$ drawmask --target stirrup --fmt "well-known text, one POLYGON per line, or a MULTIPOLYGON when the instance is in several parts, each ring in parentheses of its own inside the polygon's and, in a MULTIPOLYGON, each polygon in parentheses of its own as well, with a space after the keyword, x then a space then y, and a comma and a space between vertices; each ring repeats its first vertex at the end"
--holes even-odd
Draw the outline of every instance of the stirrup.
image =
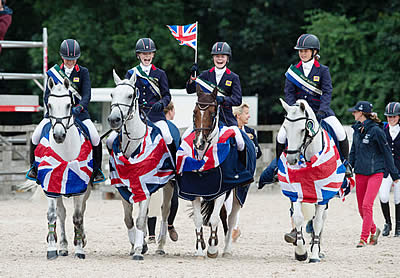
POLYGON ((106 180, 105 176, 102 171, 103 170, 100 169, 96 170, 93 174, 93 176, 92 183, 95 184, 103 182, 106 180))
POLYGON ((37 173, 38 175, 37 171, 38 171, 36 166, 34 165, 33 164, 26 174, 25 178, 33 181, 37 181, 37 173))

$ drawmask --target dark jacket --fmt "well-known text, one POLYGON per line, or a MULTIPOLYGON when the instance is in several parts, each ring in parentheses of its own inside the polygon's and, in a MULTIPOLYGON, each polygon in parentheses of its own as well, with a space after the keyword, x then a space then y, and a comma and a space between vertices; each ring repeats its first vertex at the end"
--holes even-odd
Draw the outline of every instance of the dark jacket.
MULTIPOLYGON (((81 121, 91 118, 88 112, 88 106, 90 102, 91 98, 91 83, 88 68, 76 64, 69 78, 76 86, 81 97, 81 100, 75 97, 74 100, 75 105, 80 104, 84 108, 82 112, 76 117, 81 121)), ((49 94, 50 92, 46 84, 44 100, 46 106, 47 106, 49 94)), ((61 64, 60 69, 64 71, 65 67, 64 64, 61 64)), ((48 113, 46 113, 45 117, 48 117, 48 113)))
MULTIPOLYGON (((204 71, 198 76, 202 79, 208 81, 217 86, 225 91, 224 101, 220 108, 219 122, 227 126, 237 126, 237 121, 232 112, 232 106, 237 106, 241 105, 242 101, 242 94, 239 76, 227 68, 220 81, 219 84, 216 84, 216 80, 215 67, 214 67, 206 71, 204 71)), ((192 82, 188 81, 186 85, 186 89, 187 93, 191 94, 196 92, 196 82, 192 82)))
MULTIPOLYGON (((400 132, 393 141, 389 131, 389 126, 386 122, 384 126, 384 131, 393 157, 394 163, 396 167, 399 171, 400 173, 400 132)), ((389 173, 389 170, 386 168, 385 172, 384 177, 388 177, 389 173)))
MULTIPOLYGON (((159 112, 154 112, 151 108, 156 102, 161 101, 165 107, 170 103, 171 99, 168 82, 166 72, 152 65, 149 75, 151 77, 158 83, 158 88, 160 89, 161 99, 158 94, 154 93, 149 82, 145 79, 138 76, 136 82, 136 86, 139 90, 139 104, 141 108, 147 115, 150 121, 155 122, 162 120, 166 120, 163 110, 159 112)), ((125 79, 130 79, 130 78, 134 72, 133 68, 126 73, 125 79)))
POLYGON ((253 141, 253 142, 255 146, 256 150, 256 159, 260 158, 262 156, 262 152, 260 147, 259 146, 256 134, 254 129, 251 128, 247 126, 244 126, 245 131, 246 133, 252 135, 248 137, 253 141))
MULTIPOLYGON (((314 95, 304 91, 286 78, 284 91, 285 93, 285 99, 288 104, 291 105, 295 104, 296 100, 301 99, 305 99, 311 107, 316 114, 319 110, 325 114, 323 118, 335 115, 333 111, 330 107, 331 98, 332 90, 332 83, 330 73, 328 67, 321 64, 316 60, 307 78, 316 83, 318 88, 323 91, 322 95, 316 94, 314 95)), ((301 60, 296 66, 304 75, 304 73, 301 60)))
POLYGON ((399 179, 399 174, 394 164, 392 154, 384 132, 381 125, 367 118, 363 123, 357 122, 352 126, 354 130, 353 139, 349 159, 349 163, 354 167, 354 171, 356 174, 367 175, 371 175, 382 172, 387 168, 390 173, 393 180, 399 179))

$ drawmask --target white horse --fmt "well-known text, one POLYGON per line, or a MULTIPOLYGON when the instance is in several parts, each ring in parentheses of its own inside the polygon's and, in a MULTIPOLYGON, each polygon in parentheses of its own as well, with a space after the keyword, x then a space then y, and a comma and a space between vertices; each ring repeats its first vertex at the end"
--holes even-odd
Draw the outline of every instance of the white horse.
MULTIPOLYGON (((284 100, 280 99, 283 107, 287 113, 283 125, 287 134, 287 152, 286 160, 289 165, 294 165, 298 163, 301 155, 307 163, 313 156, 319 153, 328 142, 327 137, 320 126, 313 111, 306 101, 302 100, 298 100, 295 105, 289 106, 284 100)), ((313 222, 313 229, 311 247, 311 254, 309 262, 320 262, 320 239, 327 211, 327 204, 322 205, 315 202, 315 212, 313 222)), ((297 238, 295 252, 295 259, 302 261, 307 259, 307 249, 303 238, 302 229, 304 221, 304 217, 302 211, 302 202, 298 201, 293 202, 294 213, 292 217, 297 230, 297 238)), ((338 173, 336 184, 342 183, 344 176, 344 170, 342 175, 338 173)), ((341 167, 339 164, 337 167, 341 167)))
MULTIPOLYGON (((216 145, 219 139, 219 129, 218 125, 219 119, 218 106, 216 100, 217 91, 215 90, 210 94, 204 93, 198 85, 197 90, 198 101, 194 110, 194 126, 195 136, 192 147, 196 150, 198 159, 202 159, 210 148, 216 145)), ((217 232, 221 210, 227 197, 227 191, 211 201, 202 201, 202 196, 196 196, 192 202, 194 223, 196 228, 196 251, 195 256, 204 257, 206 245, 203 236, 202 224, 210 226, 210 237, 208 243, 207 256, 215 259, 218 255, 218 241, 217 232)), ((232 188, 231 194, 233 194, 233 201, 231 213, 228 217, 228 229, 225 233, 225 243, 223 256, 231 256, 232 250, 232 232, 235 225, 238 212, 241 206, 236 196, 236 188, 232 188)), ((215 184, 216 188, 220 185, 215 184)), ((221 211, 226 214, 225 210, 221 211)))
MULTIPOLYGON (((111 112, 108 118, 109 123, 112 129, 116 131, 121 131, 121 140, 120 144, 123 151, 124 156, 129 158, 143 141, 148 128, 146 124, 140 117, 138 98, 135 85, 136 81, 136 77, 135 73, 130 79, 121 80, 114 70, 113 75, 116 86, 111 94, 111 112)), ((144 239, 146 232, 146 224, 148 208, 150 197, 144 200, 139 202, 139 212, 135 227, 132 213, 133 205, 122 197, 122 202, 124 210, 124 221, 128 230, 128 236, 132 246, 130 254, 133 255, 132 259, 137 260, 143 260, 143 255, 147 250, 147 245, 144 239)), ((169 214, 174 187, 172 183, 168 182, 163 188, 162 219, 158 241, 158 246, 156 253, 161 255, 165 255, 164 246, 166 242, 166 237, 168 225, 167 220, 169 214)))
MULTIPOLYGON (((48 82, 48 86, 50 90, 48 101, 48 110, 51 126, 49 137, 49 144, 52 150, 57 154, 65 161, 72 161, 76 159, 80 153, 81 147, 80 136, 77 128, 74 124, 74 118, 71 113, 72 103, 72 99, 68 90, 71 82, 65 77, 64 83, 55 85, 54 80, 50 77, 48 82)), ((47 240, 48 244, 47 251, 47 259, 55 259, 59 256, 68 256, 68 244, 65 229, 66 209, 63 203, 62 197, 55 198, 53 197, 47 197, 48 201, 48 210, 47 214, 48 222, 48 230, 47 240), (57 245, 56 222, 58 216, 61 231, 59 253, 57 253, 57 245)), ((73 219, 75 235, 74 238, 75 252, 75 256, 81 259, 85 259, 85 255, 84 248, 86 244, 86 239, 83 222, 86 203, 91 191, 91 183, 83 194, 73 197, 74 203, 74 210, 73 219)))

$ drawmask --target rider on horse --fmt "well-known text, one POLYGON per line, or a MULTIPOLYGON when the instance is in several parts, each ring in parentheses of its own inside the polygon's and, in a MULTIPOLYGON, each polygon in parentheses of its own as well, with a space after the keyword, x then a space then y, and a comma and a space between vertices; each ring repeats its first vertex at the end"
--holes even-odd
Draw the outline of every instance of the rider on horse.
MULTIPOLYGON (((294 105, 297 99, 302 99, 306 100, 316 115, 319 121, 324 120, 333 130, 337 138, 343 159, 347 161, 349 154, 349 144, 346 133, 342 125, 336 117, 330 106, 332 90, 332 85, 330 73, 328 67, 319 63, 319 59, 320 43, 318 37, 312 34, 302 34, 298 39, 294 49, 297 50, 301 61, 295 66, 291 66, 286 73, 285 90, 284 88, 286 102, 290 105, 294 105)), ((278 159, 285 148, 286 136, 285 130, 281 128, 278 134, 277 139, 276 153, 278 159)), ((346 176, 352 176, 351 166, 346 163, 346 176)))
POLYGON ((161 131, 163 137, 173 156, 176 152, 176 148, 165 118, 163 110, 169 104, 171 100, 167 76, 165 72, 151 64, 157 50, 154 41, 150 38, 140 38, 136 44, 135 53, 140 63, 138 66, 132 68, 126 73, 125 78, 130 79, 133 74, 137 75, 136 87, 139 92, 139 101, 140 109, 147 115, 148 119, 154 123, 161 131))
POLYGON ((231 49, 227 42, 216 42, 211 49, 211 54, 213 57, 213 61, 215 66, 208 70, 204 71, 196 78, 196 73, 198 70, 198 65, 194 64, 191 69, 191 75, 186 85, 186 90, 188 94, 196 93, 196 86, 198 79, 212 84, 213 87, 218 86, 219 95, 217 97, 217 102, 220 107, 220 124, 228 126, 237 126, 237 121, 232 112, 232 106, 239 106, 242 102, 242 94, 239 76, 232 71, 227 66, 232 55, 231 49))
MULTIPOLYGON (((72 109, 72 113, 76 119, 81 121, 88 131, 93 148, 93 157, 94 161, 93 170, 93 182, 99 182, 104 181, 104 177, 101 171, 102 153, 102 146, 99 134, 90 118, 88 107, 91 97, 91 84, 88 69, 76 63, 81 54, 80 47, 77 41, 73 39, 66 39, 61 44, 59 53, 63 61, 60 67, 61 71, 67 75, 80 97, 80 99, 74 95, 73 100, 75 105, 72 109)), ((34 152, 41 138, 43 127, 50 122, 49 117, 47 112, 42 120, 36 128, 32 136, 30 152, 30 162, 32 166, 26 177, 33 179, 37 179, 37 168, 34 164, 35 156, 34 152)), ((44 98, 44 102, 47 109, 48 99, 50 91, 47 83, 44 98)))

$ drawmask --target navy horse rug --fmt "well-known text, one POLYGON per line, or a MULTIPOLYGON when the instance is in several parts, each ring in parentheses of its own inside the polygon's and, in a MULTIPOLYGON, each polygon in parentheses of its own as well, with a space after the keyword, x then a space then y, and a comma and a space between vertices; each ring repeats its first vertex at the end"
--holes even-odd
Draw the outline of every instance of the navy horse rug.
POLYGON ((256 156, 255 147, 253 143, 243 131, 236 127, 228 127, 224 126, 219 128, 219 137, 218 142, 207 150, 203 157, 199 158, 196 150, 192 144, 196 133, 192 130, 187 130, 183 136, 182 143, 177 153, 177 169, 178 193, 181 198, 192 201, 197 197, 202 197, 207 200, 212 200, 232 189, 238 187, 237 194, 239 201, 243 204, 246 197, 249 185, 252 182, 256 166, 256 156))

